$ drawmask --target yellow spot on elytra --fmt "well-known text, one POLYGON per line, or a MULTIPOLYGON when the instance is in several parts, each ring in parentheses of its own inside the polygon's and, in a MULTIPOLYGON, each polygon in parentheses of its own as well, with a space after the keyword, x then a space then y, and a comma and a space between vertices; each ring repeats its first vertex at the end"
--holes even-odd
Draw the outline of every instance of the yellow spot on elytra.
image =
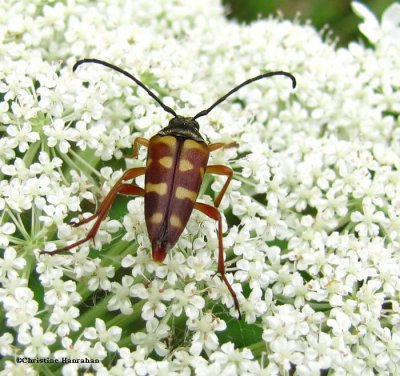
POLYGON ((167 192, 167 188, 168 188, 166 183, 161 183, 155 184, 151 183, 147 183, 145 187, 145 189, 146 193, 153 192, 157 193, 159 195, 165 195, 167 192))
POLYGON ((170 220, 170 224, 175 227, 183 227, 182 224, 182 223, 179 217, 175 215, 171 215, 170 220))
POLYGON ((166 144, 167 145, 171 147, 173 147, 175 146, 177 141, 175 137, 171 136, 161 136, 156 138, 155 142, 160 143, 166 144))
POLYGON ((172 166, 172 157, 167 156, 162 158, 159 161, 159 162, 163 167, 167 168, 171 168, 172 166))
POLYGON ((194 191, 189 190, 185 188, 178 186, 176 189, 175 193, 175 197, 178 199, 189 199, 194 202, 197 196, 197 193, 194 191))
POLYGON ((162 213, 158 212, 156 213, 155 213, 151 216, 150 221, 150 222, 154 224, 158 224, 161 223, 163 217, 162 213))
POLYGON ((190 149, 196 149, 204 151, 205 150, 205 146, 202 144, 193 140, 186 140, 184 143, 184 148, 185 150, 190 149))
POLYGON ((189 160, 185 159, 181 159, 179 162, 179 171, 181 172, 185 172, 193 169, 194 166, 193 165, 189 160))

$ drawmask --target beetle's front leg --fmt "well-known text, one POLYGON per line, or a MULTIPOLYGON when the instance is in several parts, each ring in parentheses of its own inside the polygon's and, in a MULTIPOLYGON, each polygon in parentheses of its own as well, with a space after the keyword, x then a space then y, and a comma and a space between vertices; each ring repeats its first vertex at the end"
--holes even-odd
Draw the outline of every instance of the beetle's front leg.
POLYGON ((209 144, 208 147, 209 152, 212 152, 222 148, 226 148, 237 147, 238 145, 238 143, 234 141, 233 142, 227 143, 217 143, 209 144))
POLYGON ((100 226, 100 225, 116 198, 117 194, 132 195, 137 195, 144 196, 144 189, 135 185, 124 183, 127 181, 142 175, 145 173, 145 167, 136 168, 128 169, 115 184, 102 202, 95 214, 74 225, 76 227, 95 219, 97 216, 97 219, 92 228, 84 238, 76 242, 62 248, 49 252, 44 253, 52 255, 61 252, 66 252, 94 238, 100 226))
POLYGON ((209 217, 217 221, 218 223, 218 245, 219 249, 218 256, 218 270, 233 299, 235 307, 239 315, 239 320, 241 317, 238 300, 235 292, 227 279, 225 275, 224 254, 223 244, 222 229, 222 220, 221 215, 217 208, 207 204, 196 202, 194 208, 200 211, 209 217))
POLYGON ((133 149, 132 154, 124 156, 125 158, 129 159, 133 158, 137 158, 139 151, 139 145, 141 145, 147 147, 148 147, 149 141, 148 139, 141 137, 137 137, 134 141, 133 145, 133 149))

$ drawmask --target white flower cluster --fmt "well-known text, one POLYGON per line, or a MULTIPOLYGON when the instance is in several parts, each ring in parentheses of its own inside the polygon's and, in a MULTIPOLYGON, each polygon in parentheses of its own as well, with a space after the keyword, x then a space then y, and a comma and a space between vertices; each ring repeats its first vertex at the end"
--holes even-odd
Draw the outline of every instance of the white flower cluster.
MULTIPOLYGON (((245 26, 226 20, 219 0, 122 1, 118 0, 45 2, 18 0, 2 2, 0 13, 0 289, 2 332, 0 336, 0 375, 57 373, 73 376, 83 369, 102 375, 212 375, 318 375, 322 372, 338 375, 394 375, 400 373, 400 23, 400 4, 394 4, 386 10, 380 23, 362 4, 353 3, 354 11, 364 19, 360 27, 368 43, 353 42, 346 48, 337 48, 311 26, 278 19, 260 20, 245 26), (83 65, 73 74, 72 65, 79 59, 88 57, 104 59, 135 74, 181 115, 195 115, 244 79, 272 70, 291 71, 299 84, 294 92, 287 77, 274 77, 246 87, 199 122, 202 132, 212 142, 236 141, 240 146, 213 153, 213 164, 231 164, 235 176, 220 207, 223 212, 227 278, 237 294, 243 318, 237 321, 232 297, 217 272, 218 241, 215 222, 194 211, 184 234, 161 266, 152 261, 143 215, 143 200, 135 197, 118 204, 102 224, 92 244, 84 244, 69 254, 41 255, 85 236, 91 223, 75 228, 67 223, 80 215, 88 217, 126 168, 122 158, 130 150, 135 136, 150 137, 167 124, 170 117, 145 93, 126 78, 101 66, 83 65), (19 358, 44 359, 99 359, 97 364, 73 362, 62 364, 17 362, 19 358)), ((225 179, 206 177, 202 200, 208 202, 220 191, 225 179)), ((142 149, 138 161, 127 162, 141 167, 146 153, 142 149)))

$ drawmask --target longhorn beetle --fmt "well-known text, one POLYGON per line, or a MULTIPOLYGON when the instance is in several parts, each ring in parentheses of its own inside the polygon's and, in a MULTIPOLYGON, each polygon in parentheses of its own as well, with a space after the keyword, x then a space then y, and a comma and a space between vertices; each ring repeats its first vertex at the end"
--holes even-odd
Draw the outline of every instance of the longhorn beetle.
POLYGON ((118 194, 144 196, 145 218, 148 234, 152 248, 152 257, 154 261, 161 262, 165 259, 167 252, 176 244, 188 221, 194 208, 218 222, 218 270, 233 299, 235 307, 240 317, 240 311, 237 296, 225 275, 221 215, 218 208, 233 176, 233 172, 230 167, 222 165, 207 165, 210 152, 226 147, 234 146, 234 144, 217 143, 207 144, 199 132, 199 125, 196 119, 206 115, 219 104, 241 88, 255 81, 272 76, 282 75, 291 79, 293 89, 297 84, 294 76, 288 72, 280 71, 270 72, 256 76, 243 82, 231 90, 206 109, 191 117, 178 116, 175 111, 163 103, 155 94, 133 75, 114 65, 98 59, 83 59, 76 62, 73 68, 73 72, 83 63, 96 63, 118 71, 132 80, 149 94, 165 111, 173 115, 168 125, 148 140, 139 136, 134 140, 132 158, 138 157, 139 145, 147 147, 148 151, 146 167, 131 168, 125 171, 122 176, 115 184, 100 205, 95 214, 72 225, 76 227, 96 219, 94 225, 84 238, 64 247, 48 253, 52 254, 68 251, 95 237, 100 225, 118 194), (226 182, 214 201, 214 206, 196 201, 205 173, 227 176, 226 182), (134 184, 127 182, 145 174, 145 185, 144 189, 134 184))

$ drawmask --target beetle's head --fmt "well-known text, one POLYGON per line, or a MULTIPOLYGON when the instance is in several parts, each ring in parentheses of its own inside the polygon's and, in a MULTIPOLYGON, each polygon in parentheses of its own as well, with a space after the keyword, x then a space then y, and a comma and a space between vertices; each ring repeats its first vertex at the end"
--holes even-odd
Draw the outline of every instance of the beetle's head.
POLYGON ((192 118, 194 117, 187 117, 179 116, 179 115, 170 120, 168 127, 182 127, 192 129, 199 130, 199 125, 197 121, 192 118))
POLYGON ((157 135, 171 135, 175 137, 180 137, 195 140, 199 142, 205 142, 199 131, 199 124, 194 118, 190 117, 184 117, 179 115, 171 119, 167 127, 163 128, 157 135))

